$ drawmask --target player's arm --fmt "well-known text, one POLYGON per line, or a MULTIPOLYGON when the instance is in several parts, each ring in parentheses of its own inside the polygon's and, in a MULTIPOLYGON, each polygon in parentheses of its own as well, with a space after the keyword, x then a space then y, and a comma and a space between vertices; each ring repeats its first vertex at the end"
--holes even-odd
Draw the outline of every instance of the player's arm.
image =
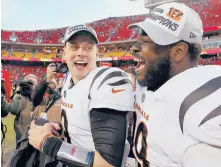
POLYGON ((198 127, 196 127, 192 126, 192 128, 188 130, 189 135, 199 142, 199 144, 191 146, 191 147, 187 149, 184 155, 184 159, 183 161, 184 167, 192 167, 196 166, 205 167, 211 166, 212 167, 220 167, 221 165, 221 124, 220 126, 221 120, 221 115, 218 115, 218 111, 217 114, 212 118, 209 113, 208 116, 203 119, 207 121, 202 121, 198 127))
POLYGON ((90 112, 91 126, 91 130, 96 149, 93 167, 100 167, 105 166, 109 167, 114 166, 120 167, 121 166, 123 157, 125 144, 126 136, 126 114, 127 112, 118 111, 111 109, 104 108, 100 108, 98 109, 94 109, 90 112))
POLYGON ((51 135, 51 130, 48 124, 43 126, 44 127, 34 125, 35 127, 33 128, 33 122, 31 129, 29 133, 29 141, 35 148, 39 149, 46 154, 63 163, 69 166, 90 167, 104 167, 121 166, 124 150, 125 141, 126 137, 126 112, 121 112, 110 109, 94 109, 90 112, 91 124, 91 129, 96 151, 95 152, 90 150, 85 149, 63 141, 51 135), (38 139, 39 138, 35 135, 40 133, 46 137, 38 139), (47 132, 43 134, 45 130, 47 132))
POLYGON ((134 104, 133 89, 132 84, 130 79, 126 73, 118 69, 113 68, 106 71, 107 72, 96 81, 95 81, 89 94, 90 101, 90 105, 89 107, 91 111, 90 113, 91 119, 91 129, 97 153, 101 155, 100 161, 93 162, 95 166, 121 166, 123 157, 125 144, 127 127, 126 118, 127 113, 134 110, 134 104), (97 165, 97 162, 102 163, 97 165))
POLYGON ((214 147, 203 143, 199 143, 201 144, 194 145, 187 149, 184 155, 183 162, 183 166, 186 167, 220 167, 221 165, 221 148, 214 147))
POLYGON ((201 105, 198 105, 198 110, 194 110, 194 107, 192 107, 192 111, 190 108, 189 114, 186 118, 186 126, 184 130, 184 134, 189 136, 195 140, 199 143, 188 148, 185 153, 183 161, 184 167, 192 167, 196 166, 205 167, 211 166, 212 167, 221 167, 221 104, 219 98, 221 94, 221 90, 218 90, 208 98, 209 103, 201 103, 201 105))

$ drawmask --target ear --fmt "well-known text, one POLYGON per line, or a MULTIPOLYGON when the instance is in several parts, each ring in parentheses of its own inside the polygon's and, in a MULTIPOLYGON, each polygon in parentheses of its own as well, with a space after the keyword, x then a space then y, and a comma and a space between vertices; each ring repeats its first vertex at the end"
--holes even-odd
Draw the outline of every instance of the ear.
POLYGON ((185 57, 186 59, 186 55, 188 51, 188 45, 184 42, 182 42, 176 45, 171 48, 171 56, 172 60, 176 63, 180 63, 185 57))

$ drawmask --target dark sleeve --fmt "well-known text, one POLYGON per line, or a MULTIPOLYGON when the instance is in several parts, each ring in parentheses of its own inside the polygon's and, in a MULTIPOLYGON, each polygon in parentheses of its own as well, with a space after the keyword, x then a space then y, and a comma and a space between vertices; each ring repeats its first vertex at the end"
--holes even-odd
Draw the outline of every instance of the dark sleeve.
POLYGON ((4 96, 5 95, 1 95, 1 117, 6 117, 8 115, 9 111, 9 105, 4 96))
POLYGON ((10 105, 10 109, 9 109, 11 113, 11 114, 16 115, 21 111, 22 107, 22 99, 21 98, 23 97, 15 95, 13 99, 12 98, 12 102, 8 105, 10 105))
POLYGON ((95 148, 97 152, 99 152, 102 157, 110 164, 117 167, 120 167, 122 162, 124 151, 126 136, 126 118, 127 112, 117 111, 112 109, 102 108, 100 109, 92 109, 90 113, 91 125, 92 136, 95 144, 95 148))
POLYGON ((40 105, 43 99, 43 98, 48 86, 48 84, 46 80, 42 80, 36 87, 33 91, 31 96, 32 100, 32 102, 33 106, 37 106, 40 105))

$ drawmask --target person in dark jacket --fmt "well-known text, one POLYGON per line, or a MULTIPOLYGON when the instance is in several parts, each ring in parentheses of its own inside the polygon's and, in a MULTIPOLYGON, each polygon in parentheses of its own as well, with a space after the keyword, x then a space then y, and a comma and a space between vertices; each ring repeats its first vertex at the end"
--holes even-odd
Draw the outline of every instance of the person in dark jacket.
POLYGON ((46 75, 40 82, 33 91, 31 98, 32 98, 33 110, 39 105, 47 105, 51 99, 56 95, 54 94, 60 93, 56 91, 57 86, 57 82, 55 78, 56 72, 55 73, 56 69, 55 64, 49 64, 48 68, 47 66, 47 71, 46 75), (49 96, 47 97, 43 96, 45 95, 46 92, 49 96))
POLYGON ((23 133, 25 129, 31 122, 31 95, 32 91, 35 87, 37 84, 37 78, 36 76, 32 74, 27 74, 29 75, 25 76, 21 83, 17 87, 14 96, 13 94, 12 102, 10 105, 10 110, 9 108, 10 113, 16 116, 14 122, 14 128, 16 136, 16 143, 20 140, 23 133))

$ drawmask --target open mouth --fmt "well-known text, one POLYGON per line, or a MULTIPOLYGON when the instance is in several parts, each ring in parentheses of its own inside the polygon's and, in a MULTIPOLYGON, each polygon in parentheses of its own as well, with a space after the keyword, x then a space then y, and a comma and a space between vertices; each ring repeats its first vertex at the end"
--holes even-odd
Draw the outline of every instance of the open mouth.
POLYGON ((80 60, 74 62, 75 66, 81 68, 86 67, 88 63, 85 61, 78 61, 80 60))
POLYGON ((135 58, 134 57, 134 62, 135 72, 138 73, 144 70, 146 66, 145 61, 141 59, 135 58))

